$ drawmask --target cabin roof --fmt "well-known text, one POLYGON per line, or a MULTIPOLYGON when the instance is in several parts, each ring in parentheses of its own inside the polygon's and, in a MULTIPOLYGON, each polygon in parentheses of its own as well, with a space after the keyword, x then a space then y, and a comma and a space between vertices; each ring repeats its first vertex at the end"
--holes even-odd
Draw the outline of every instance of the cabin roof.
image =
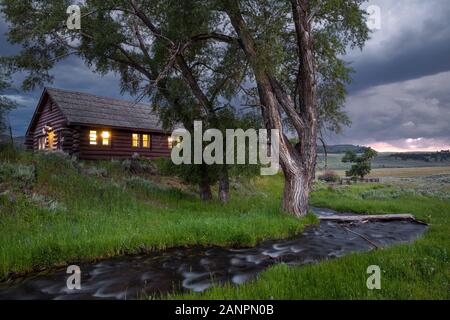
POLYGON ((164 131, 160 120, 158 116, 152 109, 150 105, 98 96, 85 93, 53 88, 45 88, 44 95, 46 91, 52 100, 59 108, 70 125, 78 124, 83 125, 96 125, 136 129, 164 131))

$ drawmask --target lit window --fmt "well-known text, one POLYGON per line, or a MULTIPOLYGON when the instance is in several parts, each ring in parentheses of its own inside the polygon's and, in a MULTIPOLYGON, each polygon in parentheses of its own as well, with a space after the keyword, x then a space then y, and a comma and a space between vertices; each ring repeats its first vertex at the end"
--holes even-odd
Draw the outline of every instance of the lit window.
POLYGON ((93 130, 91 130, 89 136, 90 145, 97 145, 97 131, 93 130))
POLYGON ((110 132, 106 131, 103 131, 101 135, 102 139, 102 145, 108 146, 110 143, 110 132))
POLYGON ((139 148, 140 146, 140 134, 133 133, 132 136, 132 147, 139 148))
POLYGON ((47 140, 45 136, 41 137, 40 137, 38 141, 38 150, 42 150, 46 149, 46 144, 47 140))
POLYGON ((168 139, 168 148, 171 149, 176 146, 182 142, 181 136, 177 136, 175 139, 171 136, 169 136, 168 139))
POLYGON ((142 137, 142 144, 143 148, 150 148, 150 135, 146 134, 143 134, 142 137))

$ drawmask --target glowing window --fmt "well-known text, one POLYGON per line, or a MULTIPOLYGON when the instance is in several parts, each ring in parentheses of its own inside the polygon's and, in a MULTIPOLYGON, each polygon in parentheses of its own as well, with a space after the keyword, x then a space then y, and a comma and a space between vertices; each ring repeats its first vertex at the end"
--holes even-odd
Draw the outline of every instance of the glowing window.
POLYGON ((142 146, 145 148, 150 148, 150 135, 146 134, 143 134, 142 137, 142 146))
POLYGON ((102 145, 104 145, 108 146, 110 143, 110 139, 111 135, 109 131, 103 131, 101 135, 102 139, 102 145))
POLYGON ((139 148, 140 146, 140 134, 133 133, 132 136, 132 147, 139 148))
POLYGON ((89 135, 89 139, 90 145, 97 145, 97 131, 93 130, 91 130, 89 135))
POLYGON ((42 137, 40 137, 38 141, 38 150, 42 150, 46 149, 47 138, 44 136, 42 137))
POLYGON ((177 136, 175 139, 170 136, 168 138, 168 148, 171 149, 176 146, 182 142, 182 140, 180 136, 177 136))

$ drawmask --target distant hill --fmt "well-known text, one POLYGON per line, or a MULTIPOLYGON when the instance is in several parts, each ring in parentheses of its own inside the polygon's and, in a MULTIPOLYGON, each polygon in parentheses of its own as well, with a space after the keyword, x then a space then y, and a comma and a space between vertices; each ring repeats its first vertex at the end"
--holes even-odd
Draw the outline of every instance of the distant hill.
MULTIPOLYGON (((366 147, 357 145, 345 144, 341 145, 327 145, 326 148, 328 153, 331 154, 339 154, 344 153, 348 151, 352 151, 356 153, 362 153, 365 151, 366 147)), ((324 150, 322 145, 318 145, 317 148, 317 152, 320 153, 324 153, 324 150)))

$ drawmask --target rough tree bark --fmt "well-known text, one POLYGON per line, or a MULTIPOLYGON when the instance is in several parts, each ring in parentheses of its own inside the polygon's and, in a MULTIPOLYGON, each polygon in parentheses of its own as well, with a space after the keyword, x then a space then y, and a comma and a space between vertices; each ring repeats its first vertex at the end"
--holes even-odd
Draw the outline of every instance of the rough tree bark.
POLYGON ((312 16, 310 16, 309 1, 305 0, 291 0, 295 27, 297 36, 297 43, 299 54, 300 69, 299 67, 298 85, 300 90, 300 115, 303 119, 304 127, 300 135, 300 153, 302 157, 304 169, 304 174, 307 184, 308 189, 310 189, 315 176, 315 171, 317 156, 317 131, 318 127, 317 120, 317 112, 315 66, 313 52, 312 25, 312 16))
POLYGON ((297 111, 292 100, 279 83, 264 67, 251 34, 239 10, 239 6, 237 2, 225 9, 233 27, 238 35, 240 44, 250 63, 254 73, 258 89, 261 104, 263 108, 263 115, 267 129, 278 129, 280 133, 280 141, 279 150, 280 162, 285 178, 282 206, 284 210, 297 217, 305 216, 308 212, 308 202, 310 190, 315 173, 316 155, 317 124, 316 113, 314 68, 312 50, 312 41, 310 36, 311 24, 308 19, 303 21, 306 12, 299 13, 295 5, 297 1, 293 0, 293 6, 299 51, 299 56, 301 67, 299 71, 299 85, 302 103, 301 110, 297 111), (300 140, 299 151, 295 149, 283 133, 283 129, 280 112, 281 107, 293 123, 300 140))

